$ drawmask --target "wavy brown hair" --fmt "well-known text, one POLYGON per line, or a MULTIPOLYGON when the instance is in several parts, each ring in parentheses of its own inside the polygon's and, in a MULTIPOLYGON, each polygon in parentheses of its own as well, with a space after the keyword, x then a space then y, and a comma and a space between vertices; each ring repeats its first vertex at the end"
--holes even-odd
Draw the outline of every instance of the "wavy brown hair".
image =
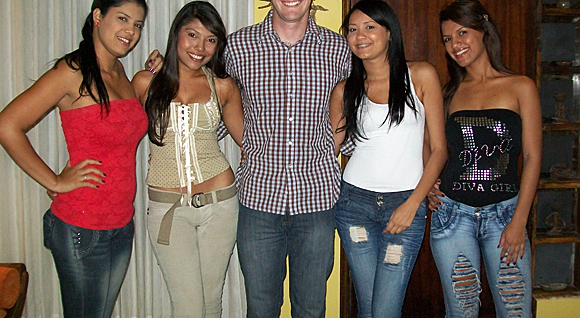
MULTIPOLYGON (((502 62, 500 36, 499 31, 488 12, 478 0, 457 0, 440 12, 440 24, 450 20, 465 27, 470 28, 483 33, 483 43, 490 61, 491 66, 498 72, 512 74, 513 72, 506 67, 502 62)), ((450 79, 443 87, 444 104, 447 110, 454 95, 457 91, 466 74, 465 68, 460 66, 446 53, 447 66, 450 79)))

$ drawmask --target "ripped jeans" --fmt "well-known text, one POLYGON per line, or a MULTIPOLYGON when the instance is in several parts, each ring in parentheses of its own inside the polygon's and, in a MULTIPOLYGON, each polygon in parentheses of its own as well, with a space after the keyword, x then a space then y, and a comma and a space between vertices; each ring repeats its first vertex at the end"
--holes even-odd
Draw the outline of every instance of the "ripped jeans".
POLYGON ((488 280, 493 297, 497 317, 531 317, 532 295, 531 260, 531 251, 529 242, 526 236, 524 258, 517 260, 517 265, 506 265, 505 256, 500 256, 501 248, 498 248, 502 232, 511 220, 518 200, 518 196, 498 203, 476 208, 444 197, 438 198, 444 203, 432 215, 430 240, 432 251, 440 276, 444 293, 446 312, 446 317, 478 317, 480 304, 478 295, 481 291, 480 274, 482 255, 485 266, 488 280))
POLYGON ((336 225, 349 265, 354 282, 358 306, 358 317, 379 317, 383 318, 400 317, 404 298, 409 280, 423 239, 426 222, 426 207, 424 201, 420 206, 410 227, 399 234, 382 234, 394 210, 407 200, 411 194, 413 190, 387 193, 379 193, 362 189, 342 181, 339 199, 336 205, 336 225))

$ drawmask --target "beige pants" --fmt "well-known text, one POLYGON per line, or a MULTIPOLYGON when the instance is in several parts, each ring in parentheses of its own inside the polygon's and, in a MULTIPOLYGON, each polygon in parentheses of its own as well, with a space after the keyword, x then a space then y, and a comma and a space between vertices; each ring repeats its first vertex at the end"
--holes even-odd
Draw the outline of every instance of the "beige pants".
POLYGON ((187 207, 179 207, 175 210, 169 246, 156 243, 162 217, 172 204, 156 202, 149 200, 148 213, 148 230, 154 252, 161 269, 170 296, 173 317, 217 318, 221 317, 223 286, 230 257, 235 243, 239 204, 237 195, 230 199, 199 208, 187 207))

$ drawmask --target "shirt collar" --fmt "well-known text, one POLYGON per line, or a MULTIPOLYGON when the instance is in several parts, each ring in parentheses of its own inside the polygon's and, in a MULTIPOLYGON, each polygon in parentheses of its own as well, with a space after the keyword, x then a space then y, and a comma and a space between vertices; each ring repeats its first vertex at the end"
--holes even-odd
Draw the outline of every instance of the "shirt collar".
MULTIPOLYGON (((274 29, 273 28, 272 19, 273 15, 273 11, 271 9, 263 21, 260 30, 260 35, 258 39, 261 42, 265 37, 275 35, 279 38, 274 29)), ((307 27, 304 38, 305 37, 312 35, 316 36, 319 44, 323 41, 323 34, 320 26, 316 24, 313 18, 309 14, 308 19, 308 23, 307 27)))

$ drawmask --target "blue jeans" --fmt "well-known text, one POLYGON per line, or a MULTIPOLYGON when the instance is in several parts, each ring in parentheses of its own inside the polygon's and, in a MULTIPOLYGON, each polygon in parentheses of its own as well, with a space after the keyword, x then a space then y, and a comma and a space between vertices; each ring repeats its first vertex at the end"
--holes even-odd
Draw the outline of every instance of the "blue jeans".
POLYGON ((517 264, 506 265, 505 255, 500 255, 501 251, 498 247, 503 230, 511 220, 518 200, 517 196, 512 199, 478 208, 457 202, 446 197, 439 198, 443 203, 438 210, 432 213, 430 241, 433 255, 440 275, 445 299, 446 317, 478 317, 479 309, 479 295, 481 291, 480 272, 482 254, 490 288, 492 293, 497 317, 532 317, 531 308, 532 300, 531 253, 529 241, 526 236, 524 259, 518 259, 517 264))
POLYGON ((326 282, 332 270, 334 254, 334 236, 335 230, 334 209, 319 212, 295 215, 280 215, 253 210, 240 204, 238 222, 238 233, 237 240, 240 264, 244 276, 247 300, 247 318, 268 318, 279 317, 283 298, 283 284, 286 274, 286 256, 289 262, 291 314, 295 318, 325 318, 326 282))
POLYGON ((44 245, 51 250, 59 277, 64 313, 64 317, 76 318, 81 317, 109 318, 113 311, 116 300, 127 270, 131 255, 134 230, 133 220, 122 228, 106 230, 92 230, 74 226, 64 222, 56 217, 49 209, 44 216, 44 245))
POLYGON ((354 282, 359 312, 359 318, 368 317, 400 317, 404 298, 409 279, 412 271, 423 239, 426 222, 426 206, 424 201, 420 206, 410 227, 399 234, 382 234, 394 210, 407 200, 411 194, 413 190, 387 193, 379 193, 362 189, 342 181, 341 192, 336 205, 336 225, 349 265, 354 282))

